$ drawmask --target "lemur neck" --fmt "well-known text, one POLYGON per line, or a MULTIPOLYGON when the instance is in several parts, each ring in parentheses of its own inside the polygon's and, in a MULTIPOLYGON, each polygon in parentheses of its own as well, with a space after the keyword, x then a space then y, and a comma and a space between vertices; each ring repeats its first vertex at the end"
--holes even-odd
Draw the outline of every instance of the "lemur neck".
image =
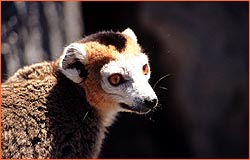
POLYGON ((118 114, 118 110, 117 107, 112 107, 108 106, 110 107, 104 107, 107 109, 98 109, 97 111, 99 114, 101 118, 101 121, 104 127, 108 127, 112 125, 116 118, 118 114))
POLYGON ((78 85, 82 87, 81 89, 85 92, 88 103, 96 109, 101 119, 101 123, 105 126, 103 127, 108 127, 112 124, 116 117, 119 111, 119 104, 115 103, 114 102, 111 98, 106 96, 103 90, 100 90, 101 86, 95 87, 99 84, 98 83, 93 81, 89 81, 87 82, 83 82, 80 84, 78 85))

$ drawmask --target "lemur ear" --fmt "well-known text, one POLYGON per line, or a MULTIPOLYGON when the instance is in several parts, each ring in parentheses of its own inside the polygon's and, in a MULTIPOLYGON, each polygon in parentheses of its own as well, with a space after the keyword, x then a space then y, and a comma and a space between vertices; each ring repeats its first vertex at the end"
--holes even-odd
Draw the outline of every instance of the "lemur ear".
POLYGON ((86 52, 83 45, 78 43, 72 43, 64 49, 64 51, 59 63, 59 67, 61 71, 65 76, 73 81, 73 82, 78 83, 79 83, 86 79, 88 75, 88 71, 85 68, 84 64, 86 64, 87 59, 86 52))
POLYGON ((136 42, 137 42, 137 38, 134 32, 132 32, 134 31, 129 28, 128 28, 122 32, 124 34, 130 37, 136 42))

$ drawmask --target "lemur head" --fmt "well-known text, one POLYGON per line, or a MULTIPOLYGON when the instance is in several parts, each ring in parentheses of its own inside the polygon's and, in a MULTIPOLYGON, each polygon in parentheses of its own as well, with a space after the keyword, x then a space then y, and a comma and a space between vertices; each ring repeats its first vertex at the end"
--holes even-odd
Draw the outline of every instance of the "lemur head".
POLYGON ((137 42, 136 34, 129 28, 122 32, 101 32, 88 36, 77 42, 73 43, 66 47, 60 59, 59 66, 60 69, 63 74, 74 82, 79 84, 85 90, 87 99, 90 104, 100 110, 110 110, 135 112, 141 114, 149 112, 152 108, 156 106, 158 101, 157 96, 148 82, 150 75, 150 68, 147 55, 141 52, 141 48, 137 42))

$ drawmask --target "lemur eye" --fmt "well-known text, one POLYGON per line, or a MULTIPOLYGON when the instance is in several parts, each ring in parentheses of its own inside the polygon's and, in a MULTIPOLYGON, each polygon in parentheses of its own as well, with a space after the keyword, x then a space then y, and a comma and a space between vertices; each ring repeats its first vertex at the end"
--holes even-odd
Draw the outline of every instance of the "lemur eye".
POLYGON ((112 74, 108 79, 110 84, 114 86, 117 86, 124 82, 124 79, 122 75, 118 73, 114 73, 116 74, 112 74))
POLYGON ((143 64, 142 70, 144 75, 147 75, 149 71, 148 65, 146 63, 144 66, 143 64))

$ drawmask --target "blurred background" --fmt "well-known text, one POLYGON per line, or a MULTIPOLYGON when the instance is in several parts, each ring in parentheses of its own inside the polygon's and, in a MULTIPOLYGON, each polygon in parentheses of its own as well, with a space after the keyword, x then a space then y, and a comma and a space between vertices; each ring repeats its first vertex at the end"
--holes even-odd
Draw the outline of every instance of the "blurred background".
POLYGON ((122 31, 128 27, 134 30, 141 45, 149 56, 152 70, 152 75, 150 82, 153 86, 162 76, 169 75, 156 85, 155 90, 159 98, 161 105, 156 111, 146 115, 137 115, 129 113, 121 113, 114 125, 110 127, 102 149, 101 158, 249 158, 249 137, 248 80, 249 68, 248 64, 249 8, 249 2, 1 2, 2 21, 1 25, 2 37, 1 66, 2 82, 10 76, 19 68, 23 66, 46 60, 54 60, 60 56, 64 47, 68 44, 92 33, 105 30, 122 31))

